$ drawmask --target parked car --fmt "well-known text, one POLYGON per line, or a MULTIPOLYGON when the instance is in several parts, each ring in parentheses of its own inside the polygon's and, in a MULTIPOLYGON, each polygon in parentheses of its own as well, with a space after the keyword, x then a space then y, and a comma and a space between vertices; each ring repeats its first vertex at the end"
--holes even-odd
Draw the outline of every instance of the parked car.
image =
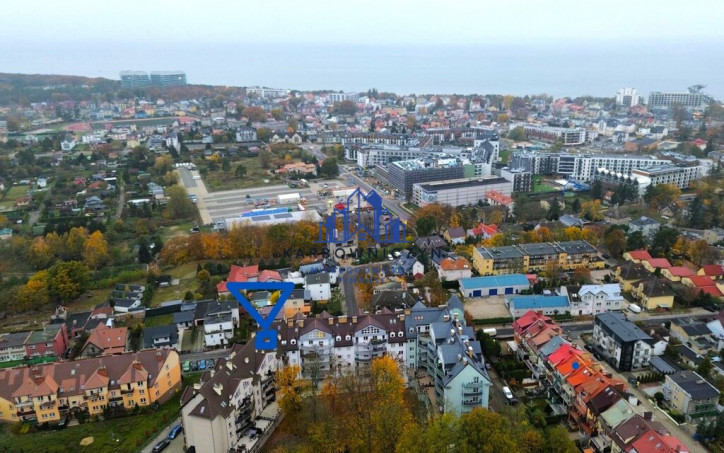
POLYGON ((161 441, 154 446, 152 450, 153 453, 157 453, 163 451, 170 444, 170 440, 167 438, 161 441))
POLYGON ((189 361, 185 361, 183 364, 182 370, 185 372, 189 372, 191 368, 190 363, 189 361))
POLYGON ((206 364, 205 360, 201 359, 200 361, 199 359, 198 366, 199 370, 205 370, 206 368, 206 364))
POLYGON ((171 440, 177 437, 183 430, 183 426, 180 424, 173 427, 170 432, 168 438, 169 439, 171 440))
POLYGON ((197 361, 191 361, 191 370, 194 371, 198 371, 198 365, 197 361))
POLYGON ((214 359, 207 359, 206 362, 206 367, 209 368, 213 368, 215 364, 215 363, 214 359))
POLYGON ((198 227, 193 227, 189 230, 191 234, 199 233, 200 232, 200 228, 198 227))

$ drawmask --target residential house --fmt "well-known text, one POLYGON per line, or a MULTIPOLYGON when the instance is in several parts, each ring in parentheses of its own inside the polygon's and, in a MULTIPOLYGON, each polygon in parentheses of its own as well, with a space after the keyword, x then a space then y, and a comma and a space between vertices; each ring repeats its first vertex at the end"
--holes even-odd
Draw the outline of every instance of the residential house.
POLYGON ((5 228, 0 229, 0 241, 10 240, 12 238, 13 230, 7 227, 5 228))
POLYGON ((173 313, 173 323, 177 329, 184 329, 193 327, 194 323, 194 311, 189 310, 187 311, 181 311, 173 313))
POLYGON ((181 395, 181 414, 186 447, 201 453, 240 451, 258 451, 260 439, 256 429, 266 432, 274 429, 281 415, 276 400, 275 374, 283 365, 276 351, 261 351, 255 349, 253 342, 244 345, 236 344, 232 347, 228 357, 218 359, 214 368, 204 373, 199 383, 193 386, 188 386, 181 395))
POLYGON ((652 259, 652 258, 648 251, 644 250, 636 250, 632 251, 624 252, 623 257, 625 260, 633 262, 637 264, 642 263, 642 261, 647 261, 652 259))
POLYGON ((670 335, 689 347, 698 354, 705 355, 709 350, 713 349, 717 351, 718 342, 712 338, 712 332, 708 327, 707 323, 689 318, 676 318, 671 321, 670 330, 670 335))
POLYGON ((370 301, 370 307, 373 312, 376 312, 385 308, 392 311, 410 309, 416 300, 413 294, 403 289, 391 290, 375 291, 370 301))
POLYGON ((662 276, 670 281, 677 282, 681 281, 682 278, 686 277, 690 277, 695 275, 694 271, 684 266, 673 266, 669 268, 664 268, 660 271, 662 276))
POLYGON ((685 370, 666 376, 662 391, 667 402, 671 407, 684 415, 687 422, 696 425, 704 421, 711 422, 719 413, 717 409, 720 393, 715 387, 694 371, 685 370))
POLYGON ((433 260, 434 265, 437 270, 438 275, 441 280, 450 281, 455 281, 466 278, 470 278, 472 275, 472 266, 466 258, 457 256, 443 258, 439 263, 433 260))
POLYGON ((443 236, 447 242, 451 244, 456 245, 464 244, 467 234, 464 228, 460 227, 449 227, 445 232, 443 236))
POLYGON ((162 403, 174 395, 181 385, 181 370, 178 353, 173 350, 150 350, 136 353, 49 363, 28 367, 0 370, 0 420, 12 422, 26 421, 33 423, 56 423, 69 416, 76 416, 78 411, 84 411, 91 416, 101 416, 106 406, 119 406, 131 411, 135 406, 147 407, 157 402, 162 403))
POLYGON ((640 281, 650 277, 650 274, 643 266, 632 261, 628 261, 620 266, 616 267, 614 278, 620 284, 623 291, 631 292, 636 284, 640 281))
POLYGON ((224 345, 229 344, 234 332, 234 323, 231 313, 217 313, 208 315, 204 319, 203 325, 204 331, 204 343, 206 347, 224 345))
POLYGON ((498 233, 499 230, 496 224, 487 225, 483 223, 479 223, 476 227, 468 230, 467 233, 468 237, 476 237, 482 239, 487 239, 493 236, 498 233))
POLYGON ((116 328, 108 327, 104 324, 98 324, 91 332, 86 342, 81 349, 79 355, 81 357, 94 357, 102 355, 107 355, 120 354, 126 352, 127 348, 127 341, 128 333, 126 327, 120 327, 116 328))
POLYGON ((49 324, 41 331, 32 331, 25 342, 25 347, 27 358, 55 356, 59 358, 64 356, 70 347, 67 331, 65 324, 49 324))
POLYGON ((625 300, 621 294, 621 289, 620 284, 614 284, 584 285, 568 286, 562 286, 558 294, 569 297, 570 307, 570 312, 574 315, 593 315, 605 312, 611 310, 622 310, 625 300))
POLYGON ((256 282, 259 275, 259 265, 253 265, 245 266, 231 265, 226 281, 221 281, 217 286, 218 295, 223 295, 230 294, 225 284, 228 282, 256 282))
POLYGON ((26 359, 26 352, 25 343, 31 332, 25 331, 26 332, 8 333, 0 336, 0 362, 15 361, 26 359))
POLYGON ((681 344, 674 346, 674 347, 679 354, 679 359, 681 363, 689 367, 696 367, 703 361, 703 357, 695 352, 689 346, 681 344))
POLYGON ((437 235, 433 235, 416 238, 415 244, 420 250, 425 251, 429 250, 431 253, 433 250, 445 248, 447 244, 441 236, 437 235))
POLYGON ((664 308, 672 308, 674 301, 674 294, 671 288, 671 284, 665 279, 653 276, 647 278, 634 283, 632 290, 632 294, 637 300, 642 307, 648 310, 652 310, 664 308))
POLYGON ((113 306, 113 310, 118 313, 128 313, 138 309, 142 306, 142 302, 140 298, 112 298, 111 301, 113 306))
POLYGON ((416 278, 421 278, 424 274, 424 266, 416 257, 412 255, 408 249, 400 251, 400 254, 390 265, 389 271, 390 275, 399 276, 412 276, 416 278))
POLYGON ((305 290, 309 291, 311 300, 318 301, 325 301, 331 299, 331 292, 330 275, 327 273, 320 273, 316 274, 305 275, 305 290))
POLYGON ((459 280, 461 294, 466 297, 482 297, 496 295, 503 295, 518 294, 523 291, 530 289, 530 281, 525 274, 510 274, 506 275, 479 277, 463 278, 459 280))
POLYGON ((526 273, 545 270, 552 262, 564 271, 572 271, 578 268, 601 269, 605 267, 605 262, 599 255, 597 249, 583 240, 562 242, 522 244, 514 246, 490 247, 478 247, 473 249, 473 265, 480 275, 497 275, 515 273, 526 273))
POLYGON ((653 339, 634 324, 626 319, 624 315, 618 312, 609 312, 596 315, 594 321, 593 340, 598 351, 620 371, 630 371, 647 367, 652 356, 652 347, 653 339))
POLYGON ((629 229, 629 233, 636 232, 641 232, 644 238, 650 241, 655 235, 657 233, 661 226, 659 222, 646 216, 643 216, 638 219, 632 221, 628 223, 629 229))
POLYGON ((292 318, 295 314, 300 313, 306 316, 311 312, 311 295, 309 291, 304 289, 294 289, 291 294, 284 303, 284 318, 292 318))
POLYGON ((641 263, 649 272, 654 273, 658 269, 664 270, 673 267, 670 263, 666 258, 652 258, 650 259, 646 259, 641 261, 641 263))
POLYGON ((724 280, 724 268, 719 264, 712 264, 710 265, 704 265, 697 271, 697 275, 703 276, 707 276, 715 280, 724 280))
POLYGON ((141 344, 143 349, 150 349, 167 348, 180 349, 178 330, 175 324, 167 325, 151 327, 144 327, 142 334, 142 339, 141 344))
POLYGON ((523 315, 530 310, 539 311, 543 314, 548 316, 569 313, 570 307, 568 297, 555 295, 506 295, 505 304, 508 308, 513 318, 517 318, 523 315))

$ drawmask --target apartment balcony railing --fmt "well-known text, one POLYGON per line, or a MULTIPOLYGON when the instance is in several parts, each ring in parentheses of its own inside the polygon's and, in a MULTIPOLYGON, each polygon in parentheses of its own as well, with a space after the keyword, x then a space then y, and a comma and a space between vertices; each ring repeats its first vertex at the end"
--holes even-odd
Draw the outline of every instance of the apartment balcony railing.
POLYGON ((463 405, 468 406, 478 406, 481 404, 481 400, 465 399, 463 401, 463 405))

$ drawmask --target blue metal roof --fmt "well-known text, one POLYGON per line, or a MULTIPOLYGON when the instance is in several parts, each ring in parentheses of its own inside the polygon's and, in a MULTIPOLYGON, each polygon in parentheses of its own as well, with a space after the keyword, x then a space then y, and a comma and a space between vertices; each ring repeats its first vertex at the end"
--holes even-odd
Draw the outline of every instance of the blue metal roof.
POLYGON ((519 296, 510 296, 508 299, 515 310, 532 310, 546 308, 569 307, 569 301, 567 296, 554 296, 532 295, 523 295, 519 296))
POLYGON ((493 288, 519 286, 528 286, 529 282, 527 278, 524 274, 512 274, 508 275, 492 276, 481 277, 463 278, 459 280, 460 286, 465 290, 484 288, 493 288))

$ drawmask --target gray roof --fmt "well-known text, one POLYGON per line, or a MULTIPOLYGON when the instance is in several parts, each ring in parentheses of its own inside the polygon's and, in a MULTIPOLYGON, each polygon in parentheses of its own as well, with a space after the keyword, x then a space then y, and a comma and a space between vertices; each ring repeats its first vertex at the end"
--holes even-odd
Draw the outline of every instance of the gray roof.
POLYGON ((695 321, 691 319, 685 318, 677 318, 673 320, 673 323, 681 327, 687 335, 691 337, 693 336, 710 335, 712 332, 708 327, 706 323, 699 321, 695 321))
POLYGON ((630 224, 639 226, 654 225, 659 225, 661 224, 657 221, 653 219, 649 218, 645 216, 643 216, 638 219, 631 221, 630 224))
POLYGON ((615 339, 619 342, 628 342, 640 340, 650 342, 654 340, 651 337, 634 324, 626 319, 623 314, 616 312, 607 312, 595 316, 595 323, 601 326, 605 331, 610 332, 615 339))
POLYGON ((178 341, 178 331, 176 325, 164 325, 166 326, 147 327, 143 329, 143 349, 150 349, 159 346, 174 346, 178 341), (161 338, 165 338, 170 337, 170 342, 168 342, 158 345, 154 343, 154 339, 161 338))
POLYGON ((134 304, 140 300, 138 299, 117 298, 113 298, 114 306, 121 307, 129 308, 130 307, 134 304))
POLYGON ((665 374, 671 374, 677 371, 677 368, 675 368, 670 364, 659 356, 653 356, 650 360, 650 364, 652 368, 660 373, 665 374))
POLYGON ((27 340, 32 332, 26 331, 24 332, 10 333, 0 336, 0 349, 18 347, 24 345, 26 340, 27 340))
POLYGON ((177 312, 173 313, 173 323, 175 324, 182 323, 193 322, 194 318, 194 312, 192 311, 184 311, 180 312, 177 312))
POLYGON ((694 371, 680 371, 667 377, 673 381, 687 393, 690 395, 692 400, 703 400, 713 398, 718 398, 720 393, 716 388, 694 371))
POLYGON ((328 273, 319 273, 317 274, 305 275, 305 284, 330 284, 330 277, 328 273))
POLYGON ((560 346, 564 344, 569 344, 563 337, 559 335, 552 338, 544 345, 539 349, 538 353, 543 357, 547 357, 557 350, 560 346))

